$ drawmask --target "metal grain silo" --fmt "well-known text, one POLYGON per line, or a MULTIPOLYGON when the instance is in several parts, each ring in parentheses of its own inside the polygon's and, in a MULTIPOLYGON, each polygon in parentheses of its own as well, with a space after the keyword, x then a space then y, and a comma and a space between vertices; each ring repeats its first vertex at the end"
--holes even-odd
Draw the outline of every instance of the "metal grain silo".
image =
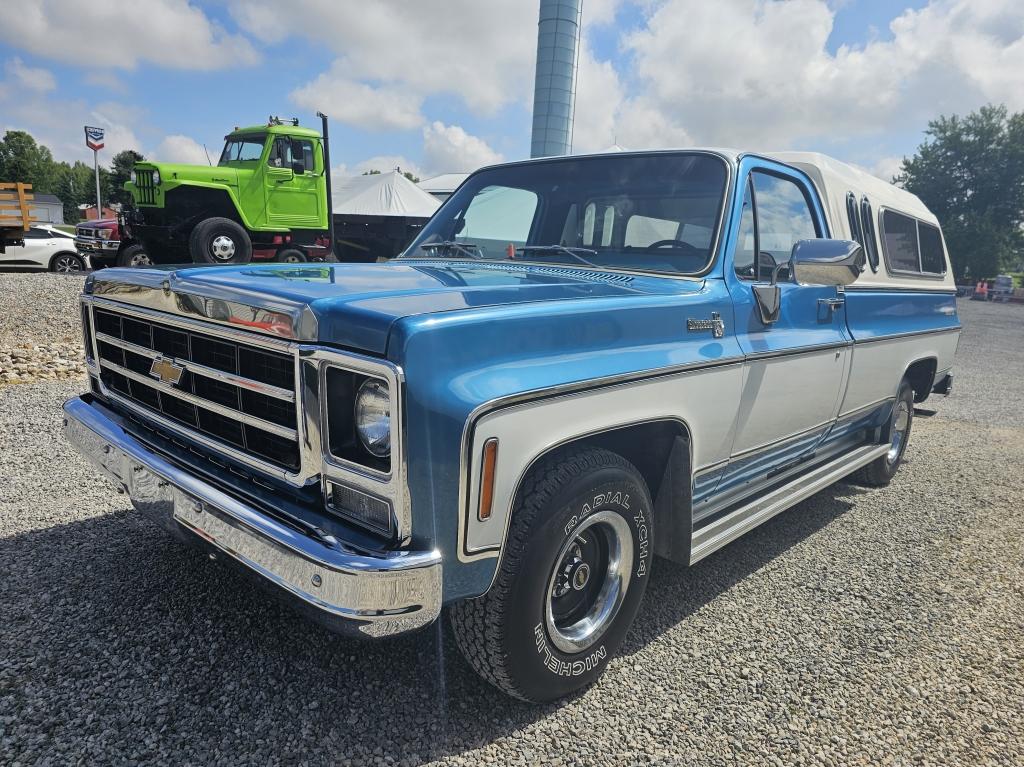
POLYGON ((540 7, 531 149, 531 157, 538 157, 569 154, 571 150, 579 37, 582 0, 541 0, 540 7))

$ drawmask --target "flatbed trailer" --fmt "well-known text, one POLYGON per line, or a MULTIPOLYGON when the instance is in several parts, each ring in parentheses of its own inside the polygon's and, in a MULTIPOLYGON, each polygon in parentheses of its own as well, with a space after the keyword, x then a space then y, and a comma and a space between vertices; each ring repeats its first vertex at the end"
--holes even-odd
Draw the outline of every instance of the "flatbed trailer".
POLYGON ((24 244, 24 236, 33 221, 30 208, 30 204, 35 197, 31 192, 32 184, 9 182, 0 182, 0 253, 4 253, 7 246, 15 246, 24 244))

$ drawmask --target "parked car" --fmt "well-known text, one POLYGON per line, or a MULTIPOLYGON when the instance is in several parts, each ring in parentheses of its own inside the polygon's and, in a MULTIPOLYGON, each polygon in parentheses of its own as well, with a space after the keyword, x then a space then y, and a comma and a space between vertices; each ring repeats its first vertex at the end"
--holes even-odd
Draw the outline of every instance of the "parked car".
POLYGON ((376 638, 431 624, 447 605, 458 646, 482 677, 513 696, 536 702, 562 697, 596 680, 614 656, 637 613, 656 554, 678 566, 693 565, 768 519, 848 475, 869 486, 887 485, 902 463, 918 402, 950 390, 959 329, 954 285, 938 221, 916 196, 819 154, 686 150, 561 157, 495 166, 475 172, 441 207, 401 258, 385 264, 253 264, 213 269, 105 270, 90 277, 82 299, 89 391, 64 404, 64 434, 147 514, 179 537, 247 570, 331 629, 376 638))
POLYGON ((79 272, 90 267, 88 256, 77 254, 73 236, 53 226, 42 224, 34 224, 23 234, 24 240, 23 245, 8 245, 4 253, 0 254, 0 268, 31 269, 41 269, 64 273, 71 272, 79 272))
POLYGON ((997 276, 989 293, 990 300, 1004 302, 1008 302, 1014 297, 1014 280, 1012 276, 1007 274, 997 276))

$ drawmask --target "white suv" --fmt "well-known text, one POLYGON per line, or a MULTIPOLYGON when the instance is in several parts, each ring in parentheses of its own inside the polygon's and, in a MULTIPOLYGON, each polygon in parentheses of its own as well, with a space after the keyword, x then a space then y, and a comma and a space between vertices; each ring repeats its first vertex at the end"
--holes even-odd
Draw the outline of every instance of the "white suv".
POLYGON ((77 254, 73 235, 49 225, 39 224, 31 227, 24 235, 24 245, 7 247, 5 252, 0 255, 0 269, 14 268, 21 269, 47 269, 51 271, 65 273, 78 272, 90 267, 87 256, 77 254))

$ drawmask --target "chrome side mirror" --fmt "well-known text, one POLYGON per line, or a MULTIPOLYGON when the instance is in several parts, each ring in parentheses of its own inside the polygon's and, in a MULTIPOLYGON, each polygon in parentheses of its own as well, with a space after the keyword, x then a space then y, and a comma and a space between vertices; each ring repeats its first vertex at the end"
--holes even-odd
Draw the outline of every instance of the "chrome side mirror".
POLYGON ((843 286, 853 283, 864 269, 866 260, 864 250, 860 244, 853 241, 829 239, 810 239, 798 241, 791 249, 790 268, 793 279, 797 284, 806 285, 843 286))

